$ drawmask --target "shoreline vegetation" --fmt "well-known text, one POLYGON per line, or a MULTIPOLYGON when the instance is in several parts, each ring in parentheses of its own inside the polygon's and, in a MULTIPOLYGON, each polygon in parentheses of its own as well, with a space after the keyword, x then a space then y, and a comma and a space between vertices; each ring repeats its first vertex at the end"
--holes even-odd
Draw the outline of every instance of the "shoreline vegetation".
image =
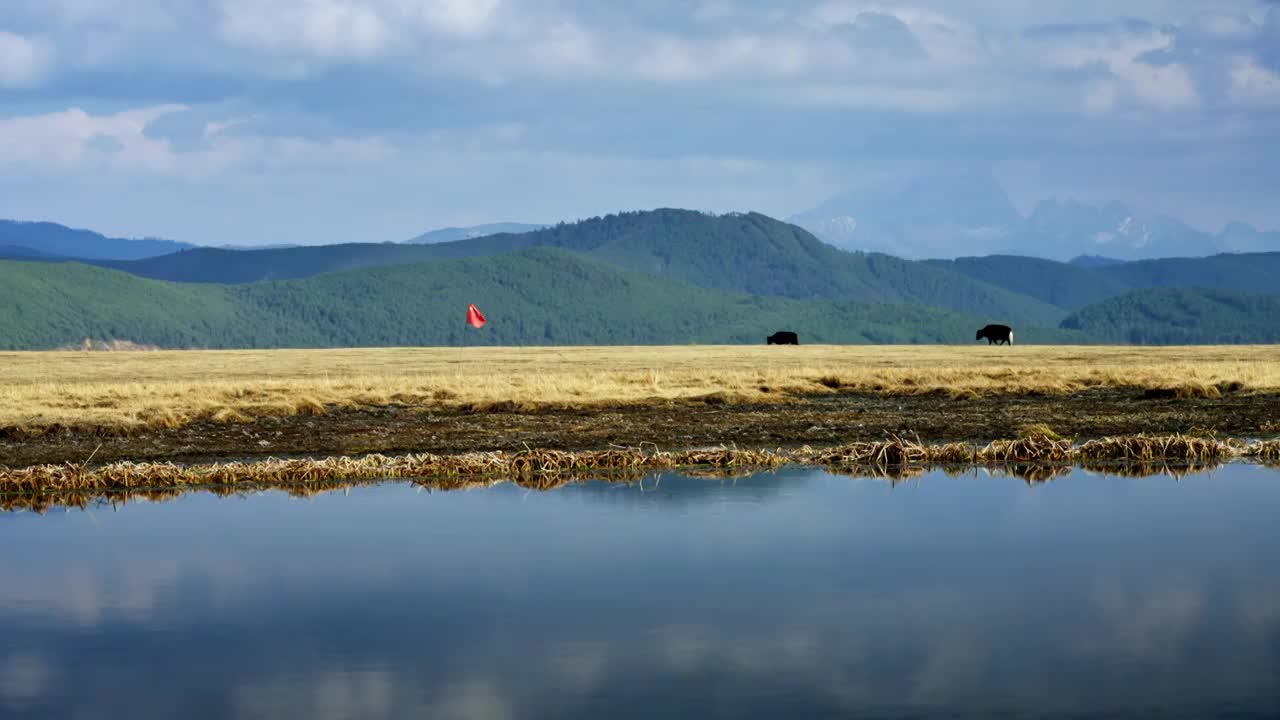
POLYGON ((225 494, 264 489, 281 489, 295 495, 307 495, 382 481, 403 480, 434 490, 470 489, 508 481, 529 489, 546 490, 585 480, 627 483, 643 482, 646 475, 674 471, 694 476, 732 477, 794 465, 817 467, 831 472, 899 482, 938 468, 953 476, 980 468, 1035 484, 1051 481, 1077 467, 1120 476, 1179 475, 1235 461, 1280 465, 1280 440, 1245 441, 1179 435, 1110 437, 1075 444, 1043 428, 1032 428, 1016 439, 995 441, 983 446, 966 443, 927 444, 900 438, 822 448, 759 450, 719 447, 674 452, 645 447, 576 452, 530 449, 512 453, 496 451, 443 456, 433 454, 287 459, 195 464, 118 462, 98 465, 72 463, 0 469, 0 510, 45 510, 56 507, 83 507, 92 501, 111 502, 172 497, 183 492, 202 490, 225 494))
POLYGON ((833 396, 860 394, 902 398, 928 396, 960 401, 1019 396, 1064 396, 1099 390, 1127 390, 1144 399, 1218 398, 1226 394, 1280 394, 1280 346, 1135 347, 1131 346, 831 346, 769 347, 759 346, 660 346, 412 348, 307 350, 0 353, 0 437, 35 438, 61 429, 120 437, 207 422, 236 426, 261 420, 386 408, 482 413, 490 411, 549 412, 687 402, 719 404, 787 405, 833 396))
POLYGON ((1118 461, 1197 461, 1255 455, 1265 459, 1280 431, 1280 348, 1273 346, 1165 347, 1035 346, 759 346, 598 347, 0 353, 0 491, 200 485, 265 479, 282 482, 388 477, 431 477, 450 474, 524 476, 523 462, 555 472, 804 463, 831 466, 1118 461), (1155 450, 1151 438, 1174 438, 1155 450))

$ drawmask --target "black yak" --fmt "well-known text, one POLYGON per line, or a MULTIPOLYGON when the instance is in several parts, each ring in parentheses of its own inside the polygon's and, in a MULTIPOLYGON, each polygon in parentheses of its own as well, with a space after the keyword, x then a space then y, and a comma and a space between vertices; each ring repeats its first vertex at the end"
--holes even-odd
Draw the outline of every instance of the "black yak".
POLYGON ((975 340, 988 339, 989 344, 1002 344, 1012 345, 1014 336, 1013 329, 1006 325, 994 324, 990 324, 977 331, 975 340))
POLYGON ((798 338, 796 332, 784 331, 779 331, 767 337, 767 344, 772 345, 776 344, 781 345, 799 345, 798 338))

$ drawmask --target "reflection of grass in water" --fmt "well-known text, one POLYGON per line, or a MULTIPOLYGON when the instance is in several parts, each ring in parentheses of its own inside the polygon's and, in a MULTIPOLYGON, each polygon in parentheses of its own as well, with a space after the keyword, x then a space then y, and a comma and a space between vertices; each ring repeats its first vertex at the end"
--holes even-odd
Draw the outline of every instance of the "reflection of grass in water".
MULTIPOLYGON (((329 480, 309 483, 267 482, 247 481, 235 484, 158 487, 137 487, 128 489, 92 488, 0 494, 0 511, 32 511, 44 514, 47 510, 109 505, 113 507, 135 502, 168 502, 189 493, 204 492, 221 497, 245 497, 267 490, 281 491, 292 497, 304 498, 384 483, 385 479, 329 480)), ((923 478, 929 472, 939 470, 951 477, 967 477, 983 471, 993 477, 1019 479, 1031 487, 1067 476, 1076 468, 1114 477, 1137 478, 1157 476, 1180 478, 1219 467, 1219 463, 1094 461, 1081 464, 1021 463, 988 465, 924 464, 898 465, 839 465, 823 468, 829 474, 898 484, 923 478)), ((448 476, 410 480, 414 485, 428 491, 456 491, 488 488, 506 482, 531 490, 549 491, 590 481, 632 486, 653 491, 661 487, 660 474, 636 469, 608 469, 547 473, 506 478, 494 477, 448 476)), ((679 474, 686 478, 716 482, 750 477, 770 472, 769 468, 741 466, 730 468, 679 468, 679 474)))
POLYGON ((1079 445, 1047 435, 1028 435, 1012 440, 998 440, 983 446, 955 443, 931 445, 897 437, 882 441, 857 442, 826 449, 765 450, 722 447, 670 452, 652 446, 576 452, 529 448, 513 453, 499 451, 445 455, 424 454, 392 456, 341 457, 196 464, 118 462, 93 467, 83 464, 45 465, 14 469, 0 467, 0 489, 9 492, 54 489, 127 489, 137 487, 178 487, 186 485, 233 485, 238 483, 301 484, 351 479, 454 477, 461 476, 508 476, 534 483, 543 475, 563 475, 593 471, 689 468, 762 468, 798 463, 853 467, 959 464, 1005 465, 1031 463, 1124 460, 1142 461, 1171 460, 1205 461, 1238 457, 1274 458, 1280 455, 1280 441, 1246 444, 1238 441, 1188 436, 1129 436, 1092 440, 1079 445))
POLYGON ((654 446, 575 452, 529 448, 515 453, 495 452, 443 455, 365 456, 181 465, 173 463, 64 464, 0 469, 0 497, 56 496, 56 493, 83 492, 105 496, 123 493, 146 493, 155 499, 184 488, 211 488, 235 493, 238 488, 261 486, 289 488, 293 492, 359 481, 374 481, 389 478, 415 478, 432 488, 455 489, 507 479, 530 489, 552 489, 569 482, 614 477, 620 482, 634 481, 654 469, 746 474, 793 463, 823 466, 836 473, 896 479, 915 476, 930 468, 985 467, 1035 483, 1052 480, 1077 463, 1089 468, 1109 468, 1112 475, 1178 473, 1180 468, 1203 468, 1228 459, 1245 458, 1280 464, 1280 441, 1246 442, 1189 436, 1132 436, 1100 439, 1073 446, 1068 440, 1032 431, 1014 440, 998 440, 983 446, 954 443, 931 445, 895 437, 884 441, 854 443, 826 449, 764 450, 718 447, 675 452, 662 451, 654 446))
POLYGON ((1280 392, 1280 362, 1273 348, 1261 346, 1172 348, 1027 346, 1015 348, 919 346, 807 346, 783 348, 759 346, 680 346, 672 347, 336 349, 331 350, 0 353, 5 372, 0 381, 0 435, 37 437, 65 426, 116 434, 180 427, 195 421, 245 423, 266 417, 317 415, 345 409, 403 406, 485 412, 518 412, 672 401, 786 403, 804 397, 842 393, 933 396, 963 400, 1003 394, 1061 395, 1102 388, 1125 390, 1154 402, 1217 397, 1226 393, 1280 392))

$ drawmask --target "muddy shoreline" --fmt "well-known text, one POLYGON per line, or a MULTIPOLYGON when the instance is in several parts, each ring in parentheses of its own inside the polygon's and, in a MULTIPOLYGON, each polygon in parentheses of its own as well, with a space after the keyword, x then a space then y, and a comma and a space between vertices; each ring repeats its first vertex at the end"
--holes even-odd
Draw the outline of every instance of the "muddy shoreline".
POLYGON ((667 402, 592 409, 495 407, 481 411, 400 406, 353 410, 328 409, 326 414, 260 418, 247 424, 201 421, 182 427, 114 436, 64 427, 34 438, 15 433, 0 435, 0 465, 15 467, 46 463, 172 460, 190 462, 224 458, 309 457, 374 453, 456 453, 533 448, 581 451, 652 444, 666 450, 722 445, 784 448, 879 440, 896 435, 930 443, 981 442, 1014 437, 1029 424, 1042 424, 1075 441, 1115 435, 1213 433, 1223 437, 1268 437, 1280 434, 1280 394, 1239 392, 1212 398, 1151 398, 1138 391, 1100 389, 1068 395, 1006 395, 954 400, 940 395, 890 396, 871 394, 843 394, 808 397, 777 404, 731 404, 716 400, 667 402))

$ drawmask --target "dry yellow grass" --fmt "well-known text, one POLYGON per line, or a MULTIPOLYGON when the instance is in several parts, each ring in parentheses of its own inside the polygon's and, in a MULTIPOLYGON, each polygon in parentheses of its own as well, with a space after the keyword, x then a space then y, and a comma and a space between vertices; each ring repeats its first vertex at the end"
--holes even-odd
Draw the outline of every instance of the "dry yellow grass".
POLYGON ((1063 475, 1074 463, 1131 474, 1150 474, 1180 467, 1204 467, 1239 458, 1267 461, 1275 458, 1276 441, 1248 443, 1174 435, 1109 437, 1077 445, 1045 435, 1027 435, 1016 440, 997 440, 984 447, 961 443, 930 445, 899 438, 870 442, 857 442, 834 448, 752 449, 720 447, 671 452, 651 447, 575 452, 531 448, 516 452, 492 451, 450 455, 421 454, 415 455, 278 459, 186 465, 169 462, 118 462, 95 466, 87 463, 46 464, 20 468, 0 467, 0 500, 7 494, 36 495, 77 491, 100 493, 245 485, 316 486, 346 481, 388 478, 434 479, 452 483, 504 476, 525 487, 549 489, 574 479, 601 477, 603 472, 621 472, 617 480, 648 471, 679 469, 722 470, 775 468, 790 463, 821 465, 832 469, 900 477, 940 466, 955 468, 982 465, 1038 483, 1063 475))
POLYGON ((1055 347, 917 346, 672 346, 660 347, 352 349, 325 350, 0 353, 0 428, 42 429, 59 425, 116 429, 175 426, 201 418, 243 423, 267 415, 323 414, 337 408, 389 405, 483 407, 504 402, 523 407, 633 403, 714 397, 729 401, 785 402, 804 395, 850 392, 897 394, 933 393, 972 398, 1001 393, 1067 394, 1091 388, 1123 387, 1150 390, 1173 398, 1214 396, 1221 391, 1280 392, 1280 349, 1276 345, 1154 348, 1066 346, 1055 347))

